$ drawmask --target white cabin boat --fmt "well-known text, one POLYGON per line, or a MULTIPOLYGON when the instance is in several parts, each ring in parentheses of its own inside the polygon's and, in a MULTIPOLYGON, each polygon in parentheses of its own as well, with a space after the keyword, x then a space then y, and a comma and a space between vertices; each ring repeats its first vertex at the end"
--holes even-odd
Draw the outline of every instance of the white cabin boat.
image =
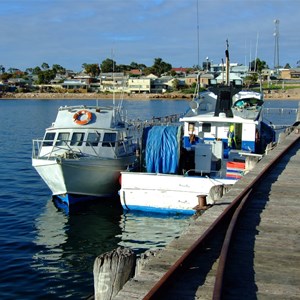
MULTIPOLYGON (((199 79, 194 98, 190 103, 190 108, 180 120, 181 125, 175 126, 155 126, 144 129, 141 160, 142 172, 122 172, 120 196, 122 206, 126 210, 140 210, 167 213, 182 213, 193 214, 202 205, 203 199, 207 197, 207 204, 211 204, 227 190, 255 165, 262 156, 267 145, 275 140, 274 130, 261 120, 260 115, 263 104, 263 94, 252 91, 242 91, 242 86, 235 82, 230 83, 229 79, 224 85, 211 84, 207 91, 199 92, 199 79)), ((226 64, 228 69, 229 54, 226 50, 226 64)))
POLYGON ((207 203, 211 204, 222 195, 222 187, 226 187, 226 190, 250 170, 261 157, 267 144, 273 141, 274 137, 273 130, 259 118, 263 100, 260 94, 255 92, 240 92, 229 86, 223 86, 218 89, 219 95, 210 91, 202 93, 190 103, 190 110, 180 119, 181 125, 177 126, 156 126, 147 128, 143 135, 143 146, 141 158, 142 172, 122 172, 120 196, 122 206, 126 210, 137 210, 167 213, 180 213, 193 214, 199 205, 199 195, 207 197, 207 203), (250 101, 255 104, 236 109, 234 99, 250 101), (219 99, 225 95, 229 97, 227 103, 219 99))
POLYGON ((67 106, 59 108, 55 122, 47 129, 43 138, 33 141, 32 164, 53 193, 54 198, 58 198, 68 205, 87 198, 87 196, 98 197, 109 197, 117 194, 119 187, 119 182, 120 172, 127 169, 133 164, 136 159, 135 153, 136 149, 136 130, 134 126, 124 121, 120 113, 120 108, 112 107, 84 106, 67 106))

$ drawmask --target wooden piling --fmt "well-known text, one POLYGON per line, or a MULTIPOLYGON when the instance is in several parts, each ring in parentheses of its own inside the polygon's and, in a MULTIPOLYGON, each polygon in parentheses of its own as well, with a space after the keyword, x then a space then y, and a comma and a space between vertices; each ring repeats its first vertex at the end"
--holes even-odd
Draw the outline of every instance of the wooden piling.
POLYGON ((99 256, 95 259, 93 271, 94 277, 94 300, 110 300, 121 290, 123 286, 128 280, 134 276, 134 272, 136 263, 136 256, 132 250, 127 248, 120 247, 110 252, 105 253, 99 256))

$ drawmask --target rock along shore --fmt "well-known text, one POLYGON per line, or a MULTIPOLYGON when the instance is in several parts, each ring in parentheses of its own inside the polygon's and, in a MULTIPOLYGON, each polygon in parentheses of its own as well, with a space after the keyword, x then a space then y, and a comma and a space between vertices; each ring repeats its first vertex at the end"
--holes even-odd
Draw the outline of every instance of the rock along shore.
MULTIPOLYGON (((0 95, 0 99, 59 99, 113 99, 113 94, 99 93, 43 93, 35 92, 33 93, 7 93, 0 95)), ((122 99, 139 100, 164 99, 172 99, 170 100, 183 99, 190 100, 193 98, 193 94, 185 94, 173 92, 174 93, 156 94, 126 94, 122 95, 122 99)), ((283 90, 273 90, 264 92, 264 100, 300 100, 300 88, 293 88, 295 89, 283 90)), ((117 100, 121 98, 121 95, 116 93, 114 98, 117 100)))
MULTIPOLYGON (((99 93, 42 93, 36 92, 34 93, 6 93, 0 96, 0 100, 3 99, 54 99, 52 100, 61 99, 103 99, 109 99, 107 100, 113 99, 113 94, 99 93)), ((122 94, 115 93, 115 99, 117 100, 122 99, 138 100, 161 99, 188 99, 188 100, 193 98, 192 94, 171 93, 159 94, 122 94)))

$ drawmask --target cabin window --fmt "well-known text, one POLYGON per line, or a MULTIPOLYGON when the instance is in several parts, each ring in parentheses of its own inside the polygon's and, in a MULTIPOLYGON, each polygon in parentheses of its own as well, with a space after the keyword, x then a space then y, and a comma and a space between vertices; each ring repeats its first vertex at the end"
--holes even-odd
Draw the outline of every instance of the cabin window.
POLYGON ((69 140, 70 133, 65 133, 61 132, 63 133, 59 133, 57 138, 56 143, 55 145, 57 146, 68 145, 66 144, 70 141, 69 140))
POLYGON ((43 145, 41 146, 52 146, 53 144, 53 143, 55 136, 55 132, 51 132, 50 134, 48 131, 48 134, 47 132, 43 141, 43 145))
POLYGON ((202 126, 202 132, 211 132, 211 124, 209 123, 203 123, 202 126))
POLYGON ((84 137, 84 133, 78 132, 74 132, 76 133, 73 133, 70 145, 73 146, 82 146, 83 141, 84 137))
POLYGON ((98 145, 100 138, 100 133, 89 133, 88 136, 86 143, 87 146, 98 146, 98 145))
POLYGON ((105 133, 103 139, 102 146, 105 147, 110 147, 110 146, 114 147, 115 145, 116 137, 116 133, 105 133))

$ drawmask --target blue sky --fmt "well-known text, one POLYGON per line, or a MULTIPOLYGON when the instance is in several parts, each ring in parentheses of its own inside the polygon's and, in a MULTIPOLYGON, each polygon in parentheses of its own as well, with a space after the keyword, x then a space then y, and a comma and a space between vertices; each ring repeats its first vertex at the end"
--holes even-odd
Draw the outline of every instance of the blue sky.
POLYGON ((0 0, 0 64, 7 68, 17 68, 24 70, 29 67, 41 66, 44 61, 50 65, 59 64, 65 68, 80 71, 83 63, 100 63, 107 58, 113 58, 117 64, 128 64, 135 62, 151 66, 156 58, 161 58, 174 67, 191 67, 205 61, 207 57, 214 63, 222 63, 227 38, 229 41, 230 61, 245 64, 256 57, 267 62, 270 68, 274 66, 275 39, 273 35, 275 29, 274 20, 279 19, 279 63, 284 66, 287 62, 294 68, 300 59, 300 0, 198 0, 198 23, 197 19, 197 0, 0 0))

